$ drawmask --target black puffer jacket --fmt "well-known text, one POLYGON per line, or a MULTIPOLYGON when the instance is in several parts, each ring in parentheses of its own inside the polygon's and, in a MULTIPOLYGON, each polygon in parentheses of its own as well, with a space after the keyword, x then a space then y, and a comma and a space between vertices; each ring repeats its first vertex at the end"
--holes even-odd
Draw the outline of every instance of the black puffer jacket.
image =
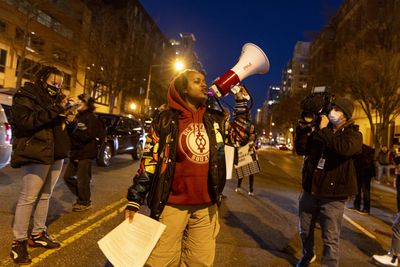
POLYGON ((295 146, 297 154, 305 156, 303 165, 302 176, 302 185, 304 190, 316 197, 337 198, 344 198, 357 194, 357 181, 355 169, 352 157, 361 152, 362 142, 362 134, 353 126, 353 122, 349 121, 341 128, 334 132, 332 128, 328 127, 319 130, 313 131, 308 127, 304 128, 299 125, 296 130, 295 146), (326 160, 322 169, 316 168, 321 159, 326 160))
MULTIPOLYGON (((137 211, 144 202, 147 194, 147 204, 151 211, 151 217, 157 219, 161 214, 168 199, 174 177, 176 153, 179 130, 178 127, 179 113, 175 110, 169 109, 162 112, 154 120, 146 143, 145 154, 142 159, 141 166, 133 180, 133 184, 128 190, 128 202, 127 209, 137 211), (159 157, 157 161, 154 160, 153 152, 156 152, 159 157), (154 130, 154 135, 150 132, 154 130)), ((226 174, 224 145, 225 135, 225 113, 208 108, 205 113, 203 121, 210 141, 209 168, 208 177, 208 191, 212 202, 220 205, 222 194, 226 180, 226 174)), ((241 112, 235 112, 235 131, 232 130, 232 135, 242 131, 241 137, 248 140, 248 134, 239 125, 246 127, 249 125, 247 111, 241 112)), ((245 104, 235 104, 239 107, 245 104)))
POLYGON ((64 120, 60 115, 65 111, 60 104, 60 99, 51 97, 42 87, 29 83, 25 83, 25 86, 18 90, 13 98, 12 113, 12 119, 11 121, 13 133, 13 149, 11 157, 11 166, 15 168, 32 163, 45 164, 51 164, 57 159, 67 158, 69 149, 69 137, 63 125, 64 120))
POLYGON ((68 125, 68 131, 70 135, 71 139, 71 149, 70 158, 74 160, 89 159, 93 159, 97 157, 99 140, 104 138, 106 134, 105 129, 102 123, 92 111, 86 110, 77 114, 76 118, 73 122, 68 125))

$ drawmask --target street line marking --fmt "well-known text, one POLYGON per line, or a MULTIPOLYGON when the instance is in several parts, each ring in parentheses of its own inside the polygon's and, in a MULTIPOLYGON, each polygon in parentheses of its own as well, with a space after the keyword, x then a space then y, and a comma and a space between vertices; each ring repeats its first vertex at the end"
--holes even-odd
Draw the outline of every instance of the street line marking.
POLYGON ((377 237, 370 232, 357 223, 351 219, 345 214, 343 214, 343 218, 366 235, 373 239, 377 239, 375 238, 377 237))
POLYGON ((120 205, 122 203, 127 201, 126 198, 122 198, 122 199, 107 206, 88 217, 78 222, 68 226, 63 229, 58 233, 50 235, 54 238, 56 238, 69 232, 84 224, 93 219, 112 209, 116 206, 120 205))
POLYGON ((31 266, 38 263, 42 261, 52 254, 74 242, 88 233, 97 227, 98 227, 103 223, 115 217, 119 214, 122 213, 125 208, 126 207, 121 207, 121 208, 107 215, 98 221, 89 226, 83 230, 68 238, 62 242, 61 243, 61 247, 57 249, 49 250, 48 250, 34 258, 32 260, 31 266))
POLYGON ((273 162, 269 160, 268 161, 271 165, 275 166, 277 165, 273 162))
MULTIPOLYGON (((93 219, 114 208, 124 202, 126 202, 126 198, 123 198, 111 204, 98 211, 85 219, 82 220, 78 222, 68 226, 63 229, 58 233, 54 234, 50 236, 55 239, 60 236, 65 234, 75 229, 93 219)), ((8 259, 1 262, 0 261, 0 266, 8 265, 12 263, 12 259, 8 259)), ((59 250, 57 249, 55 250, 51 250, 53 251, 59 250)), ((32 248, 33 250, 36 248, 32 248)), ((123 209, 124 207, 120 208, 123 209)), ((46 250, 49 251, 51 251, 50 250, 46 250)))

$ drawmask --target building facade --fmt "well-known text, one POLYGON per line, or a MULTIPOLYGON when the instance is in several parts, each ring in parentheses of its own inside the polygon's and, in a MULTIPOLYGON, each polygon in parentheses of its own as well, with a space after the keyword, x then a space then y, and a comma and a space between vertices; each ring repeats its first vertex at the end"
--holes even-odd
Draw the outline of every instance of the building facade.
MULTIPOLYGON (((398 14, 400 10, 400 1, 396 0, 387 1, 373 0, 345 0, 337 13, 312 44, 310 50, 310 86, 325 86, 332 87, 333 91, 339 95, 346 94, 350 80, 362 89, 372 84, 374 78, 378 77, 382 81, 381 85, 390 84, 391 94, 384 95, 385 88, 374 85, 374 91, 381 95, 376 99, 370 98, 371 102, 366 99, 371 112, 374 128, 379 128, 380 123, 378 113, 374 106, 385 105, 386 100, 399 95, 400 75, 398 55, 400 54, 400 18, 398 14), (357 64, 352 67, 347 66, 342 62, 347 62, 349 57, 357 64), (346 77, 346 72, 350 73, 358 78, 358 81, 353 77, 346 77), (368 71, 356 72, 362 68, 368 71), (375 74, 372 69, 379 69, 375 74)), ((371 124, 359 102, 355 102, 356 107, 354 117, 364 137, 364 143, 375 146, 375 141, 371 133, 371 124)), ((400 118, 393 119, 388 113, 389 124, 382 134, 382 143, 391 147, 396 144, 395 137, 400 134, 400 118)), ((350 96, 355 100, 363 95, 356 96, 353 92, 350 96)), ((400 103, 396 105, 398 111, 400 103)))
POLYGON ((87 37, 89 33, 91 12, 80 0, 37 1, 17 0, 0 0, 0 87, 9 88, 16 88, 32 78, 42 65, 53 65, 65 73, 64 93, 74 95, 83 91, 83 86, 85 69, 83 49, 87 44, 87 37))

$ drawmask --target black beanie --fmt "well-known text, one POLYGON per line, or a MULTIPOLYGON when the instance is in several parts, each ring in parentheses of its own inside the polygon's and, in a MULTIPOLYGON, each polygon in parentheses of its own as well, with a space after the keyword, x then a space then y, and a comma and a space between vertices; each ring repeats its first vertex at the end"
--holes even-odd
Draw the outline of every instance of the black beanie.
POLYGON ((353 102, 346 98, 340 97, 333 101, 333 105, 338 107, 341 111, 342 110, 347 119, 350 119, 354 110, 354 107, 353 102))

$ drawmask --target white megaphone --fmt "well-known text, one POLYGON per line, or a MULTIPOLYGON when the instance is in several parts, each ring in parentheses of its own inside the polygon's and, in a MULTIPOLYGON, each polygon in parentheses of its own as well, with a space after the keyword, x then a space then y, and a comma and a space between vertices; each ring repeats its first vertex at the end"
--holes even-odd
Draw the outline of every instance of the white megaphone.
POLYGON ((213 83, 210 88, 214 95, 218 97, 218 98, 227 94, 241 81, 247 77, 254 74, 263 74, 268 72, 270 67, 268 58, 261 48, 256 45, 252 43, 246 43, 243 47, 240 57, 237 64, 223 75, 217 78, 213 83))

